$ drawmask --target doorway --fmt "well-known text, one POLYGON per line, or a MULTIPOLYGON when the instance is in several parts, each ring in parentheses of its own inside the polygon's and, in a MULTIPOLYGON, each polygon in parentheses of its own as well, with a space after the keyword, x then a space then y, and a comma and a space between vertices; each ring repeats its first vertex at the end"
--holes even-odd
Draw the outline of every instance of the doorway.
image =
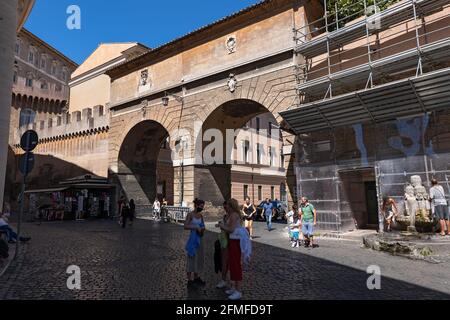
POLYGON ((368 217, 367 226, 370 228, 377 228, 378 224, 378 219, 379 211, 378 204, 377 189, 376 182, 374 181, 367 181, 364 183, 365 185, 366 205, 368 217))
POLYGON ((378 209, 377 186, 375 180, 375 172, 374 168, 369 167, 367 168, 354 168, 352 169, 339 171, 339 175, 342 185, 344 194, 341 200, 344 208, 349 214, 348 218, 352 218, 354 224, 353 226, 349 225, 343 227, 348 231, 354 228, 359 229, 376 229, 378 225, 378 209))

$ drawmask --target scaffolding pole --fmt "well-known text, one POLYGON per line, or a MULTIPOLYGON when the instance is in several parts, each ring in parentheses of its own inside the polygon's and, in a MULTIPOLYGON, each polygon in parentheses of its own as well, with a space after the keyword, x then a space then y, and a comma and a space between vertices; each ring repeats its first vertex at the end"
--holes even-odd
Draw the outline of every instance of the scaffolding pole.
POLYGON ((324 0, 324 4, 325 8, 324 10, 325 14, 324 18, 325 18, 326 31, 327 35, 326 45, 327 47, 327 55, 328 67, 328 71, 329 87, 326 94, 324 99, 326 99, 326 98, 329 92, 329 97, 331 98, 333 97, 331 79, 331 66, 330 47, 330 40, 328 36, 328 15, 327 4, 327 0, 324 0))
POLYGON ((413 9, 415 27, 416 43, 417 52, 418 56, 418 63, 416 73, 416 77, 417 77, 423 74, 422 65, 422 52, 420 42, 419 30, 419 26, 417 22, 417 10, 416 5, 417 1, 415 0, 411 0, 413 9))
MULTIPOLYGON (((366 89, 369 88, 369 83, 371 89, 373 86, 373 78, 372 61, 371 57, 370 40, 369 24, 368 17, 368 13, 367 2, 368 1, 364 0, 364 10, 365 14, 366 30, 366 37, 368 56, 368 60, 370 71, 367 83, 366 84, 366 89)), ((376 3, 375 6, 376 8, 376 3)))

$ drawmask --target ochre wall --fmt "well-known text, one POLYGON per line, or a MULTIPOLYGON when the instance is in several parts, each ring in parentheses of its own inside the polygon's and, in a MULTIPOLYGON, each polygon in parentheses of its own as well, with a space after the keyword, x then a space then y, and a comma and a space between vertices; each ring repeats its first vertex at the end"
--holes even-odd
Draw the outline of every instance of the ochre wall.
POLYGON ((245 26, 237 25, 226 32, 222 32, 208 41, 165 58, 161 61, 144 65, 138 71, 132 72, 113 81, 111 92, 111 103, 115 104, 128 99, 139 97, 138 89, 140 73, 143 69, 148 69, 152 85, 149 92, 155 91, 212 73, 230 68, 236 65, 256 60, 293 47, 293 37, 292 33, 293 23, 293 16, 301 14, 291 9, 245 26), (236 36, 236 52, 229 54, 226 47, 226 41, 229 36, 236 36))
POLYGON ((86 108, 92 108, 95 106, 100 105, 105 106, 110 100, 110 77, 106 75, 102 74, 94 78, 82 83, 72 87, 70 93, 70 112, 81 111, 86 108))

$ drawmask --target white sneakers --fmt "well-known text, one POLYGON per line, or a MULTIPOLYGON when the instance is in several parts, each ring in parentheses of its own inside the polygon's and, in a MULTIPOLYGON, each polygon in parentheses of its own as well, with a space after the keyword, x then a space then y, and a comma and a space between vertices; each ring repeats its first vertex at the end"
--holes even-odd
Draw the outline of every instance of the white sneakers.
MULTIPOLYGON (((228 299, 231 300, 240 300, 242 297, 242 293, 233 289, 229 289, 224 292, 228 295, 228 299)), ((223 281, 221 281, 217 286, 218 289, 220 284, 221 286, 223 282, 224 286, 220 288, 222 288, 226 286, 226 283, 223 281)))
POLYGON ((222 280, 217 284, 216 288, 218 289, 222 289, 225 288, 227 284, 226 283, 226 282, 222 280))
POLYGON ((229 296, 228 299, 231 300, 240 300, 242 298, 242 294, 240 292, 236 291, 234 291, 234 293, 229 296))

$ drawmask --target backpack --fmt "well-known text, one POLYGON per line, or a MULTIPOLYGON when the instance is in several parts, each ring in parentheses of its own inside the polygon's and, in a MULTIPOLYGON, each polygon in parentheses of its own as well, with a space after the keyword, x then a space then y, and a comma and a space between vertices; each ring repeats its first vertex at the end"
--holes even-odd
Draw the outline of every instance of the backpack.
POLYGON ((5 259, 9 257, 9 247, 7 243, 2 239, 0 239, 0 258, 5 259))

